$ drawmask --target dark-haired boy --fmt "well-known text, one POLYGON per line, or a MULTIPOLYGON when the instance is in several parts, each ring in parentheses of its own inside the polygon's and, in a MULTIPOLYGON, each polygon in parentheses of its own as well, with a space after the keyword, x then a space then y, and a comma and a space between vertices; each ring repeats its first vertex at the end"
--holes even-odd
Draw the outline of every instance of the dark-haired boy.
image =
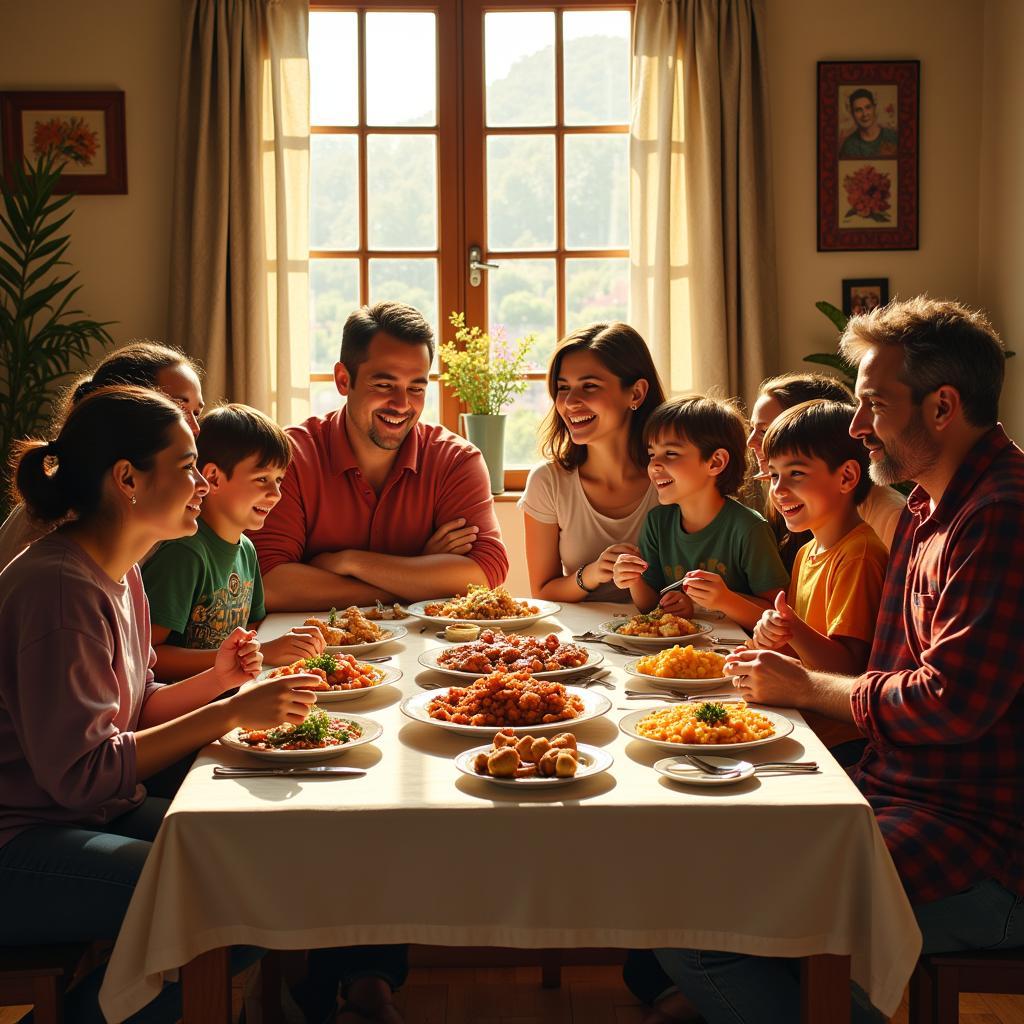
MULTIPOLYGON (((225 404, 206 414, 197 440, 198 468, 209 484, 196 534, 164 543, 141 569, 150 607, 158 681, 182 679, 213 665, 221 641, 238 626, 255 628, 265 616, 262 582, 255 548, 243 530, 258 530, 280 498, 281 483, 290 460, 290 443, 284 431, 264 414, 242 404, 225 404)), ((323 638, 315 628, 299 626, 260 647, 268 664, 283 664, 322 652, 323 638)))

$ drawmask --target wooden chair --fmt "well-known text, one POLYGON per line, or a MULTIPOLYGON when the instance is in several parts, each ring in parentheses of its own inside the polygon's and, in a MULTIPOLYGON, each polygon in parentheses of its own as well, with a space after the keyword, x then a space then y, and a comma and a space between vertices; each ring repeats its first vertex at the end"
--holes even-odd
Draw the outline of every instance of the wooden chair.
POLYGON ((37 1024, 60 1024, 63 1019, 64 995, 81 970, 88 970, 99 961, 100 955, 96 944, 81 943, 77 944, 13 947, 0 947, 0 1006, 31 1004, 34 1008, 34 1018, 37 1024))
POLYGON ((1024 948, 987 951, 968 951, 922 956, 910 981, 908 1024, 957 1024, 959 1013, 959 994, 963 992, 1024 995, 1024 948))

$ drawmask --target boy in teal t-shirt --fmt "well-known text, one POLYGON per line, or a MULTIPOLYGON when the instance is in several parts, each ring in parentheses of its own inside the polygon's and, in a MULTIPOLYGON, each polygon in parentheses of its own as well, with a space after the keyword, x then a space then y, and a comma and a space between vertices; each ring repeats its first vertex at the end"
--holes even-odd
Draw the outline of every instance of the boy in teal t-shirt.
POLYGON ((714 398, 688 398, 666 402, 653 412, 644 429, 651 458, 647 470, 658 492, 660 506, 649 512, 638 541, 641 556, 622 554, 614 564, 615 585, 627 589, 640 611, 649 611, 658 606, 685 616, 693 614, 695 602, 724 614, 749 630, 789 581, 773 533, 764 518, 731 497, 741 489, 747 474, 746 424, 733 404, 714 398), (659 592, 665 585, 682 580, 683 587, 661 596, 659 592))
MULTIPOLYGON (((161 681, 181 679, 212 666, 221 642, 238 626, 254 628, 265 616, 263 589, 255 547, 243 531, 259 529, 280 497, 280 486, 290 459, 290 442, 282 429, 265 415, 244 405, 232 404, 215 408, 203 418, 197 444, 199 470, 209 483, 196 534, 164 543, 141 569, 150 608, 153 642, 157 657, 155 675, 161 681)), ((260 647, 267 664, 282 664, 321 653, 324 639, 314 627, 298 627, 260 647)))

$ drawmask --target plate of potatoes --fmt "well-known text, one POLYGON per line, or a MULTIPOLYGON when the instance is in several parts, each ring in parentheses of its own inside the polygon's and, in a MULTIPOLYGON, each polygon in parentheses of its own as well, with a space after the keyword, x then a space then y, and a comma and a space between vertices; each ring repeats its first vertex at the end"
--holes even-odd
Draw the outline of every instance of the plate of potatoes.
POLYGON ((465 775, 501 785, 523 788, 544 788, 568 784, 606 771, 613 763, 613 756, 602 748, 578 743, 573 733, 561 733, 554 736, 535 736, 517 734, 505 729, 496 734, 490 744, 475 747, 455 757, 456 768, 465 775))

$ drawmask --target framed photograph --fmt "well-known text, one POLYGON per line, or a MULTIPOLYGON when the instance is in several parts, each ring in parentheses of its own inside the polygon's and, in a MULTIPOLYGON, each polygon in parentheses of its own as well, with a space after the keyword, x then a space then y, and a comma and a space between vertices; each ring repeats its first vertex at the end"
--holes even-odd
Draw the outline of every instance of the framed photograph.
POLYGON ((848 317, 868 313, 889 301, 889 286, 887 278, 871 278, 867 279, 842 279, 842 312, 848 317))
POLYGON ((33 162, 46 152, 55 150, 66 159, 56 193, 125 194, 127 190, 124 93, 120 91, 98 92, 72 92, 0 92, 0 116, 5 170, 27 158, 33 162))
POLYGON ((818 125, 817 142, 818 200, 818 251, 918 249, 918 217, 919 61, 913 60, 896 61, 824 61, 818 63, 818 125))

